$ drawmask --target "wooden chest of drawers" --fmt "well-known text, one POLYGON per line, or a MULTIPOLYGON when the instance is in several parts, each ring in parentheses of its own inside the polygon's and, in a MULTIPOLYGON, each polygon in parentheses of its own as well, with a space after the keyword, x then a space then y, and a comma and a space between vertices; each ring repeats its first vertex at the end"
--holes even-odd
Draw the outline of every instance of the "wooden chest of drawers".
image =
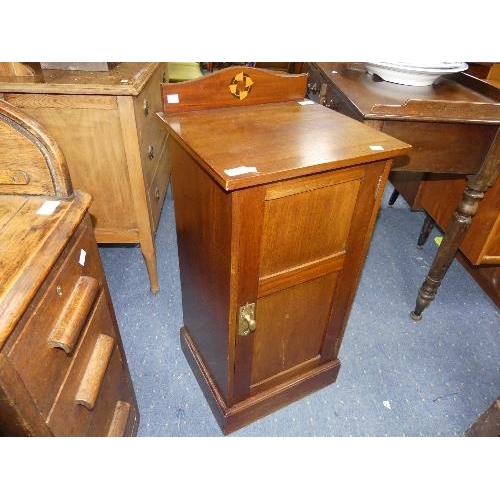
POLYGON ((408 145, 313 103, 303 101, 306 76, 282 76, 251 68, 230 68, 189 83, 165 85, 165 123, 171 131, 169 142, 173 167, 173 186, 183 303, 184 325, 180 333, 183 349, 224 433, 229 433, 301 397, 334 382, 340 367, 339 350, 392 158, 410 149, 408 145), (168 97, 177 94, 176 104, 169 104, 168 97))
POLYGON ((0 100, 0 231, 2 235, 0 245, 0 435, 79 436, 134 435, 137 431, 139 415, 125 355, 89 215, 90 195, 72 190, 60 150, 34 122, 23 122, 25 115, 0 100), (45 161, 46 172, 36 175, 36 170, 42 170, 45 161), (52 179, 45 184, 42 179, 52 179))
POLYGON ((168 79, 168 63, 119 63, 110 71, 91 72, 85 71, 37 70, 34 77, 1 77, 0 90, 5 100, 24 110, 47 129, 64 151, 74 188, 90 193, 93 199, 90 210, 98 243, 139 243, 145 259, 152 292, 159 290, 156 266, 156 257, 154 237, 165 196, 170 173, 170 164, 165 147, 167 135, 153 115, 161 109, 160 84, 168 79))

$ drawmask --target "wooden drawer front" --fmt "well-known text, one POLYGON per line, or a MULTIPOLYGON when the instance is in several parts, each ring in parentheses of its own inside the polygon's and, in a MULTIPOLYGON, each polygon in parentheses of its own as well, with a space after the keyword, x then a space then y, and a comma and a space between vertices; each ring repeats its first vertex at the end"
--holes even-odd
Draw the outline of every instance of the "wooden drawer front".
POLYGON ((162 110, 160 86, 162 82, 162 76, 165 69, 163 65, 159 66, 141 93, 134 100, 134 107, 141 158, 145 179, 145 185, 149 186, 153 178, 156 167, 161 151, 162 141, 166 134, 156 113, 162 110))
MULTIPOLYGON (((126 376, 116 341, 116 335, 106 299, 106 295, 102 292, 98 299, 85 330, 82 342, 76 353, 68 375, 47 420, 48 425, 56 436, 82 436, 87 434, 93 420, 106 423, 108 427, 101 434, 106 435, 113 416, 116 403, 124 391, 120 391, 120 384, 125 384, 126 376)), ((102 430, 101 426, 95 425, 96 434, 102 430)))
POLYGON ((352 118, 359 120, 362 118, 358 110, 356 110, 346 97, 331 84, 321 72, 311 64, 308 64, 307 69, 309 74, 308 83, 308 97, 322 105, 352 118))
POLYGON ((354 119, 360 119, 359 113, 352 109, 352 105, 349 103, 348 99, 339 92, 333 87, 326 85, 324 94, 320 103, 321 104, 331 109, 341 113, 354 119))
POLYGON ((322 86, 325 82, 325 80, 322 76, 320 72, 315 67, 308 63, 306 68, 308 75, 308 81, 307 88, 306 97, 315 101, 315 102, 319 102, 320 97, 322 88, 322 86))
POLYGON ((102 283, 103 275, 97 248, 91 228, 89 218, 69 242, 71 249, 62 263, 39 303, 29 309, 30 318, 23 326, 8 355, 11 361, 43 415, 47 415, 59 389, 72 360, 72 355, 80 342, 86 321, 102 283), (83 259, 82 250, 86 252, 84 265, 80 265, 83 259))
POLYGON ((150 209, 150 213, 153 229, 155 232, 157 227, 166 192, 171 169, 171 164, 169 150, 166 146, 166 137, 162 144, 157 166, 153 179, 148 190, 148 196, 150 209))

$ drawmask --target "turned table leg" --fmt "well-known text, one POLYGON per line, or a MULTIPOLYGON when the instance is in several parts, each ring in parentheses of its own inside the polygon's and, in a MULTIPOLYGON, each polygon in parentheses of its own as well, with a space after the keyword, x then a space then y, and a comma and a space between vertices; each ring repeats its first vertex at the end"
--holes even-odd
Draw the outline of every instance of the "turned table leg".
POLYGON ((420 320, 423 311, 435 297, 440 284, 453 260, 477 209, 479 201, 484 197, 484 192, 495 182, 500 170, 500 133, 498 130, 482 165, 477 174, 469 178, 461 200, 458 205, 449 223, 442 241, 427 276, 420 288, 416 301, 415 309, 410 313, 410 317, 415 320, 420 320))

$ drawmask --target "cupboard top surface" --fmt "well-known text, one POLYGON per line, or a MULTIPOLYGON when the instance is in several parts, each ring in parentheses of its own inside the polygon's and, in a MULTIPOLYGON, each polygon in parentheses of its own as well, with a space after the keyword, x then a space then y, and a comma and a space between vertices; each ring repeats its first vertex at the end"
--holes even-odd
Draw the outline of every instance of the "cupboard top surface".
POLYGON ((107 71, 44 70, 39 68, 35 69, 35 76, 0 76, 0 92, 41 93, 119 95, 138 95, 159 64, 158 62, 120 62, 107 71))
POLYGON ((420 87, 404 85, 388 82, 372 76, 367 73, 363 63, 348 63, 322 62, 313 63, 334 86, 338 88, 357 109, 362 118, 375 119, 387 118, 410 119, 421 119, 426 118, 431 120, 485 123, 500 123, 500 92, 494 86, 469 75, 460 73, 449 77, 442 77, 433 85, 420 87))
POLYGON ((88 194, 75 191, 75 198, 57 199, 40 196, 5 195, 0 196, 0 265, 0 349, 8 337, 65 246, 69 238, 85 214, 90 204, 90 198, 88 194))
POLYGON ((225 190, 232 190, 373 161, 395 157, 406 153, 412 146, 315 103, 302 105, 298 101, 230 108, 223 108, 166 115, 158 113, 159 117, 167 124, 175 139, 194 156, 207 173, 225 190))

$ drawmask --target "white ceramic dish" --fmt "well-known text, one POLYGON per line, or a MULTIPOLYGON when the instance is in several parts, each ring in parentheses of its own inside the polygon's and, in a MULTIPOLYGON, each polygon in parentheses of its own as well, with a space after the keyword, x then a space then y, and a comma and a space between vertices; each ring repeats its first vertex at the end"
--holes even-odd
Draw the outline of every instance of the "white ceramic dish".
POLYGON ((454 63, 397 63, 375 62, 366 62, 365 66, 368 73, 377 75, 384 80, 394 83, 413 86, 427 86, 431 85, 441 76, 456 73, 466 70, 469 66, 465 63, 460 62, 454 63))

